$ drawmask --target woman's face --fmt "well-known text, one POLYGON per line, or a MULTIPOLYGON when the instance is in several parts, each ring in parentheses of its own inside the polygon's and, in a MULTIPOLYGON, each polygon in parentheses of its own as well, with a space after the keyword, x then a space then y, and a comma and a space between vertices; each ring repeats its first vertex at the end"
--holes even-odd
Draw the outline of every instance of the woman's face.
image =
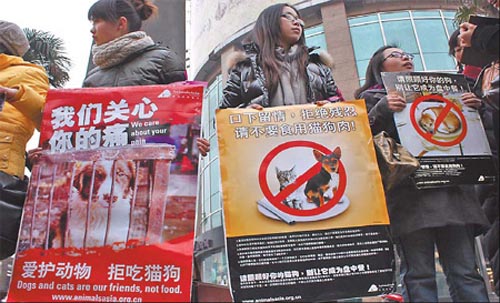
POLYGON ((282 14, 280 19, 281 35, 281 39, 282 47, 288 49, 296 43, 298 42, 302 34, 304 24, 302 20, 298 18, 298 16, 294 9, 290 8, 292 7, 285 6, 282 11, 282 14))
POLYGON ((414 67, 413 62, 413 55, 407 53, 397 48, 390 48, 383 51, 383 55, 384 59, 382 65, 382 71, 387 72, 413 71, 414 67))
POLYGON ((96 45, 100 45, 106 43, 119 37, 126 33, 123 32, 123 25, 119 21, 115 23, 101 19, 92 19, 92 26, 91 30, 92 36, 96 45))
POLYGON ((460 46, 458 42, 457 44, 458 45, 454 47, 454 56, 459 63, 461 62, 463 54, 463 47, 460 46))

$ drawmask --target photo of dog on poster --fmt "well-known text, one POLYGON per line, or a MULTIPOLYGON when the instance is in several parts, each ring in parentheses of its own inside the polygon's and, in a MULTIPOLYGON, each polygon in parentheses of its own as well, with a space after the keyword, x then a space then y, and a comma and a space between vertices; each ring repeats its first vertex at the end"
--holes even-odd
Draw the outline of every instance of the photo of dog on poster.
POLYGON ((126 242, 129 228, 131 212, 131 203, 135 186, 136 170, 134 162, 126 160, 116 161, 82 162, 75 164, 75 172, 68 204, 66 212, 62 214, 58 224, 52 227, 51 233, 52 237, 51 246, 55 248, 68 246, 78 248, 87 247, 93 247, 122 242, 126 242))
POLYGON ((342 158, 342 146, 336 146, 329 152, 313 148, 292 148, 293 151, 284 152, 273 160, 268 169, 268 177, 272 193, 275 197, 280 197, 281 201, 273 201, 267 198, 263 198, 257 202, 259 211, 266 216, 275 219, 281 220, 289 224, 293 224, 297 221, 312 221, 326 219, 337 215, 346 210, 349 204, 347 197, 342 194, 338 201, 334 201, 340 186, 346 184, 341 184, 340 170, 342 158), (300 212, 305 214, 312 211, 311 215, 297 216, 293 213, 300 212), (315 166, 319 166, 315 173, 306 172, 315 166), (274 167, 274 175, 270 174, 274 167), (328 203, 334 203, 333 207, 328 203))

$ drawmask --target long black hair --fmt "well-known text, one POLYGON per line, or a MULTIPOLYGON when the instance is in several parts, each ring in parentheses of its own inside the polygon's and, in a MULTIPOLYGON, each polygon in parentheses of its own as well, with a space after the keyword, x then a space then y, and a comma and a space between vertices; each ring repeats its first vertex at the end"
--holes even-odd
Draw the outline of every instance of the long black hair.
MULTIPOLYGON (((284 3, 279 3, 268 7, 262 11, 258 17, 254 27, 251 33, 250 39, 259 47, 259 53, 258 62, 262 68, 267 81, 266 86, 270 94, 273 95, 278 84, 281 63, 276 56, 276 47, 280 44, 281 38, 281 16, 284 7, 291 7, 300 19, 300 13, 291 5, 284 3)), ((305 42, 304 30, 296 45, 298 45, 297 55, 299 68, 299 73, 303 76, 305 73, 308 60, 308 51, 305 42)))
POLYGON ((142 21, 147 19, 152 16, 157 14, 157 6, 148 0, 99 0, 90 7, 88 14, 88 19, 91 20, 100 19, 111 22, 117 22, 120 17, 125 17, 128 21, 128 31, 131 32, 140 30, 142 26, 142 21))
POLYGON ((372 56, 368 65, 366 72, 364 85, 355 91, 354 96, 355 98, 359 98, 361 93, 371 87, 377 84, 383 85, 382 79, 381 77, 382 67, 384 60, 384 56, 383 52, 387 49, 392 48, 399 48, 394 45, 386 45, 381 47, 377 50, 375 52, 372 56))

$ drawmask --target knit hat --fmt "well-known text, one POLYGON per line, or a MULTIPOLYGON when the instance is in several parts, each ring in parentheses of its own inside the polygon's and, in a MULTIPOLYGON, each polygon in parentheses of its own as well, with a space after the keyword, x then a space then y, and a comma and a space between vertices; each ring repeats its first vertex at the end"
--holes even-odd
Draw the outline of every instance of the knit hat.
POLYGON ((9 54, 21 57, 28 51, 30 47, 29 42, 24 33, 22 29, 17 25, 13 23, 5 21, 0 20, 0 44, 5 47, 9 54))

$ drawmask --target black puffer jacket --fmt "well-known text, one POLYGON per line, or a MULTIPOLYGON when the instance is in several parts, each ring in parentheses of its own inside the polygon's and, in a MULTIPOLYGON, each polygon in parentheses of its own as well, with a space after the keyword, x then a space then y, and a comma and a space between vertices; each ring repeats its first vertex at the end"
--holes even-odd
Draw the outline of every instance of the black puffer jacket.
POLYGON ((109 87, 130 86, 145 85, 166 84, 178 81, 182 81, 186 80, 186 74, 184 64, 176 54, 168 48, 157 44, 147 47, 131 55, 119 64, 104 69, 97 67, 91 70, 84 81, 83 87, 109 87))
MULTIPOLYGON (((231 71, 227 82, 223 92, 223 98, 220 104, 220 108, 233 107, 245 107, 250 104, 258 104, 266 107, 270 107, 270 96, 265 84, 266 80, 261 66, 257 64, 257 59, 259 52, 258 46, 254 43, 244 44, 245 57, 240 61, 235 64, 231 71)), ((323 100, 329 100, 333 102, 344 100, 341 93, 334 81, 331 70, 322 60, 321 56, 314 53, 310 53, 307 68, 307 76, 308 80, 307 93, 307 102, 313 102, 323 100)), ((314 50, 310 48, 310 52, 314 50)))

